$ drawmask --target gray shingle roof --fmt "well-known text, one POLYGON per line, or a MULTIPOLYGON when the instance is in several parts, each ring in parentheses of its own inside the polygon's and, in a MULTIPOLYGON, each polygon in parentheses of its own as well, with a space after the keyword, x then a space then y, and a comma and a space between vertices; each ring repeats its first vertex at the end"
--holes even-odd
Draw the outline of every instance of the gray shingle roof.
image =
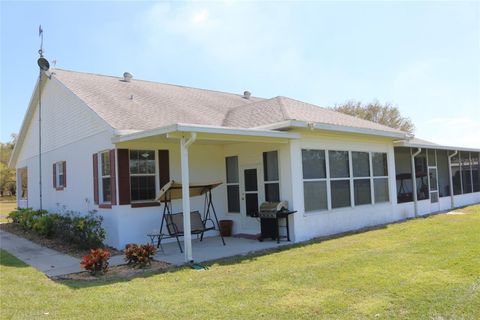
POLYGON ((96 113, 114 128, 122 130, 130 129, 137 130, 143 130, 156 128, 178 123, 248 128, 257 127, 287 120, 296 120, 314 122, 348 127, 377 130, 400 133, 401 131, 368 121, 353 117, 311 104, 284 97, 277 97, 270 99, 264 99, 253 96, 247 100, 241 95, 133 79, 129 82, 124 82, 123 78, 70 71, 58 69, 53 69, 54 76, 83 101, 96 113))

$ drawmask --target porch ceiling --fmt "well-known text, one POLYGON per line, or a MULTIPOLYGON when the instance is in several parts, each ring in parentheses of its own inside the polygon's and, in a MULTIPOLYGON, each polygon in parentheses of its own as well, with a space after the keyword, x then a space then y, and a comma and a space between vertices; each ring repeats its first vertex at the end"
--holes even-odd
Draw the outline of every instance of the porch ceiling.
POLYGON ((224 127, 202 126, 187 124, 177 124, 150 130, 134 132, 130 132, 125 134, 120 133, 112 139, 113 143, 119 145, 131 142, 152 143, 169 143, 177 141, 182 138, 187 137, 193 132, 197 134, 196 143, 207 144, 220 144, 246 142, 263 143, 287 143, 292 139, 298 139, 301 135, 297 133, 260 129, 230 128, 224 127))

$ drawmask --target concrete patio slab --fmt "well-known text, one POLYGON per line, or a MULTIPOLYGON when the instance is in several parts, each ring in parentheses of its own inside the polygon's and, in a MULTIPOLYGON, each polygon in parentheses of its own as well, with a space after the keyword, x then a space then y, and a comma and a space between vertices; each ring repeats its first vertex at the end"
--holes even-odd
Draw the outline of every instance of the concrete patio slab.
MULTIPOLYGON (((246 255, 258 251, 277 248, 286 245, 292 244, 293 242, 282 241, 278 245, 276 241, 269 241, 259 242, 258 240, 254 240, 242 238, 228 237, 225 238, 225 247, 222 243, 219 236, 204 238, 202 242, 198 239, 192 240, 192 248, 193 258, 195 262, 203 262, 240 255, 246 255)), ((180 252, 177 242, 171 242, 162 244, 163 252, 160 248, 155 257, 156 260, 164 261, 179 266, 185 264, 184 254, 180 252)), ((181 238, 182 249, 183 247, 183 238, 181 238)))

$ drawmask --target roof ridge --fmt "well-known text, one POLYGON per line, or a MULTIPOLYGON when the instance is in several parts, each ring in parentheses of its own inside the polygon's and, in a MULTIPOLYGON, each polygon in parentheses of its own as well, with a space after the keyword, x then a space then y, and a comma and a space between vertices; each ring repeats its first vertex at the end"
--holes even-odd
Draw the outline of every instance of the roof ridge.
POLYGON ((286 108, 284 104, 283 99, 287 97, 282 96, 278 96, 274 98, 277 99, 279 103, 280 109, 284 118, 284 120, 293 120, 295 119, 290 119, 290 117, 286 108))
POLYGON ((339 114, 343 116, 353 118, 358 121, 366 122, 371 123, 375 123, 376 125, 383 126, 383 127, 395 130, 402 132, 406 132, 397 128, 390 127, 386 125, 368 120, 358 117, 347 114, 334 110, 331 108, 319 106, 315 104, 303 101, 288 97, 282 96, 280 96, 284 99, 287 99, 295 101, 304 104, 314 106, 323 110, 327 112, 335 114, 339 114))
MULTIPOLYGON (((192 89, 197 90, 207 91, 211 92, 218 93, 240 97, 243 97, 243 94, 238 94, 230 92, 223 91, 211 89, 202 88, 189 86, 155 81, 136 78, 133 78, 134 81, 138 81, 169 86, 180 88, 192 89)), ((74 70, 65 69, 59 68, 51 68, 53 74, 57 70, 66 72, 70 72, 80 74, 91 75, 95 76, 112 78, 121 80, 121 77, 116 76, 97 73, 87 72, 82 72, 74 70)), ((266 98, 256 96, 252 96, 252 98, 261 99, 257 101, 253 101, 256 102, 266 100, 266 98)))
POLYGON ((225 123, 228 119, 231 113, 235 112, 236 111, 241 108, 247 108, 258 103, 265 102, 272 100, 274 100, 279 97, 274 97, 272 98, 267 98, 269 99, 263 98, 261 99, 263 100, 253 101, 252 101, 248 103, 236 106, 228 110, 223 120, 222 121, 222 125, 225 125, 225 123))

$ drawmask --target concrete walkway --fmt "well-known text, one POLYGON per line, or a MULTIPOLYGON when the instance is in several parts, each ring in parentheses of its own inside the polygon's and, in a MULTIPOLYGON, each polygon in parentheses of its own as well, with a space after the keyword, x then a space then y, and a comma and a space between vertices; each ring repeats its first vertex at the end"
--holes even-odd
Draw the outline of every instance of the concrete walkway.
MULTIPOLYGON (((71 256, 37 244, 33 242, 0 229, 0 247, 24 262, 49 276, 57 276, 85 271, 80 265, 80 259, 71 256)), ((270 241, 260 242, 256 240, 229 237, 225 238, 226 246, 223 246, 220 237, 207 237, 201 243, 198 238, 192 241, 194 258, 196 262, 204 262, 217 259, 240 255, 247 255, 257 251, 272 249, 292 243, 290 242, 282 242, 278 244, 274 241, 270 241)), ((163 250, 159 250, 155 256, 155 260, 164 261, 179 266, 184 264, 184 254, 180 252, 176 242, 170 242, 162 245, 163 250)), ((114 266, 126 263, 123 255, 112 256, 109 262, 110 266, 114 266)))
POLYGON ((0 247, 24 262, 49 276, 56 276, 71 273, 83 271, 80 266, 80 259, 59 252, 42 246, 23 238, 2 230, 0 230, 0 247))

